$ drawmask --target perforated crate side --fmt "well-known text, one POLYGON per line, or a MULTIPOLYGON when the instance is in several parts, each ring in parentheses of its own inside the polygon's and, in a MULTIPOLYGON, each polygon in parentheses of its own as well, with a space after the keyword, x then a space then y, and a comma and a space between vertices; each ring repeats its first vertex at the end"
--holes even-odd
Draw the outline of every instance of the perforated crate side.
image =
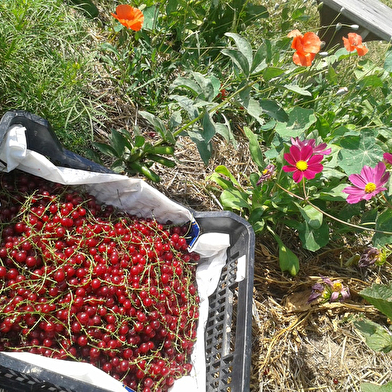
POLYGON ((207 213, 196 213, 195 217, 199 224, 202 232, 221 232, 230 234, 230 246, 227 253, 227 262, 222 271, 217 289, 209 298, 209 314, 205 332, 206 354, 206 391, 211 392, 249 392, 250 383, 251 347, 252 298, 254 265, 254 233, 250 225, 240 217, 230 212, 209 212, 207 213), (245 263, 245 276, 243 280, 237 281, 237 275, 240 263, 245 263))

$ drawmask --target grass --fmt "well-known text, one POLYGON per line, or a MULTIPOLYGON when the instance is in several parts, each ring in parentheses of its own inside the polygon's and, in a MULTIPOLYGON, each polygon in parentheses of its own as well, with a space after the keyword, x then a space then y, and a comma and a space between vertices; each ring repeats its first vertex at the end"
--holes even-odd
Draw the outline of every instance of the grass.
POLYGON ((81 152, 87 142, 93 138, 92 123, 106 112, 94 101, 92 82, 94 78, 96 61, 95 54, 95 38, 89 31, 91 24, 82 14, 71 9, 68 4, 57 0, 42 1, 36 0, 21 3, 17 0, 10 0, 0 5, 0 35, 3 37, 0 44, 0 62, 2 70, 0 78, 0 108, 2 112, 15 109, 24 109, 46 118, 52 125, 65 146, 81 152))

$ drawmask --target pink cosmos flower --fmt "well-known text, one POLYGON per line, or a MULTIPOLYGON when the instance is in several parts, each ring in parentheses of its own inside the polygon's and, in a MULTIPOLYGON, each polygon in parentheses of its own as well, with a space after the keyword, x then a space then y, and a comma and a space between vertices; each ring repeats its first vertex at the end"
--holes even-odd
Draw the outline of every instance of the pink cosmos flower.
POLYGON ((391 164, 392 166, 392 153, 384 153, 383 156, 383 158, 385 162, 391 164))
POLYGON ((326 143, 322 143, 316 146, 316 144, 315 139, 306 139, 302 141, 298 137, 294 138, 291 137, 291 141, 292 145, 296 145, 297 147, 301 149, 302 148, 306 145, 310 145, 313 149, 313 154, 327 155, 331 153, 331 148, 327 149, 326 150, 327 145, 326 143))
POLYGON ((313 179, 317 173, 320 173, 324 166, 320 163, 323 158, 323 155, 313 155, 313 149, 311 145, 308 144, 301 147, 293 144, 290 148, 290 153, 284 153, 284 159, 290 164, 283 167, 283 171, 288 172, 293 172, 293 180, 298 183, 301 181, 304 176, 307 179, 313 179))
POLYGON ((353 174, 349 176, 349 180, 352 182, 353 186, 348 186, 342 190, 349 195, 346 200, 349 204, 354 204, 359 202, 362 200, 370 200, 371 198, 387 188, 382 186, 388 181, 390 175, 386 171, 386 167, 383 162, 379 162, 374 168, 367 166, 363 167, 360 174, 353 174))

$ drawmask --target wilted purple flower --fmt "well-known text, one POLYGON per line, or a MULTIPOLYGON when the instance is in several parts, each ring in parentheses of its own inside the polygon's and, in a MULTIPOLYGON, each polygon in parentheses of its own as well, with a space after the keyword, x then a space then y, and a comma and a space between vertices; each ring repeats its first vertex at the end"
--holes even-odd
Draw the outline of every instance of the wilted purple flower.
POLYGON ((257 183, 257 185, 259 185, 268 180, 272 178, 275 174, 275 166, 272 164, 268 164, 264 170, 263 169, 262 174, 257 183))
POLYGON ((385 262, 385 254, 378 249, 374 247, 368 247, 362 254, 358 262, 358 266, 361 268, 365 268, 370 266, 376 263, 381 264, 384 260, 385 262))
POLYGON ((317 283, 312 286, 312 292, 308 299, 308 303, 309 303, 320 297, 324 291, 324 285, 320 283, 317 283))
POLYGON ((384 153, 383 156, 383 158, 385 162, 391 164, 392 166, 392 153, 384 153))
POLYGON ((329 301, 329 302, 342 301, 346 300, 350 297, 350 293, 349 288, 344 286, 339 280, 332 281, 332 280, 328 278, 322 277, 323 283, 317 283, 312 286, 312 292, 308 299, 308 304, 318 298, 320 298, 322 303, 329 301))
POLYGON ((388 188, 382 186, 388 181, 390 175, 386 170, 386 165, 382 162, 380 162, 373 168, 366 166, 363 167, 360 174, 353 174, 349 176, 349 180, 353 183, 354 186, 350 186, 343 189, 343 193, 344 192, 348 194, 346 201, 350 204, 355 204, 362 200, 370 200, 374 196, 388 188))
POLYGON ((309 145, 311 146, 313 150, 313 154, 326 155, 327 155, 331 153, 331 148, 327 149, 326 150, 327 145, 326 143, 322 143, 316 146, 316 144, 315 139, 306 139, 302 141, 297 137, 295 138, 291 137, 291 144, 297 146, 301 150, 304 146, 309 145))

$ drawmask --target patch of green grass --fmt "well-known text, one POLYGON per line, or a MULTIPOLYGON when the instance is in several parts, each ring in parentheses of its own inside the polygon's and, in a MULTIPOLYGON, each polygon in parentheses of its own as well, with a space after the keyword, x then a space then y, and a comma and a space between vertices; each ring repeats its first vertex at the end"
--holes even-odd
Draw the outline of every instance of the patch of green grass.
POLYGON ((2 39, 0 43, 0 64, 2 71, 0 75, 0 110, 3 115, 7 110, 19 109, 29 111, 41 116, 50 122, 61 140, 67 148, 81 151, 92 137, 92 124, 96 117, 103 114, 101 110, 97 110, 94 106, 91 94, 91 83, 94 77, 94 41, 88 30, 92 22, 81 13, 62 1, 56 0, 8 0, 0 5, 0 35, 2 39))

